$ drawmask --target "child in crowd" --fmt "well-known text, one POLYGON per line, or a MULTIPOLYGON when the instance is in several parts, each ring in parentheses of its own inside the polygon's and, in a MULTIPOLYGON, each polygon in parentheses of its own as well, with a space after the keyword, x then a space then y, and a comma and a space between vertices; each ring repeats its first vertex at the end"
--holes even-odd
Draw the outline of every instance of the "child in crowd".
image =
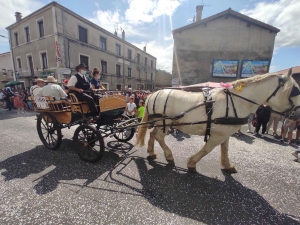
POLYGON ((24 104, 21 96, 20 93, 16 92, 15 94, 14 101, 14 107, 18 109, 18 113, 22 112, 23 115, 24 113, 24 104))
MULTIPOLYGON (((145 109, 144 105, 144 101, 142 100, 140 100, 139 103, 138 114, 137 118, 140 123, 142 119, 143 118, 145 109)), ((138 128, 137 126, 136 132, 138 132, 138 128)))

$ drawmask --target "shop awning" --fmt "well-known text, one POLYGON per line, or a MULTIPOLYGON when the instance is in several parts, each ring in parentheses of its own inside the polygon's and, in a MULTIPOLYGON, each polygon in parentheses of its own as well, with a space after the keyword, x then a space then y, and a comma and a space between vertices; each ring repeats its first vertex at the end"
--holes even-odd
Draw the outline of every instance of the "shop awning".
POLYGON ((5 87, 13 86, 17 85, 22 84, 22 82, 16 81, 9 81, 9 82, 5 84, 5 87))

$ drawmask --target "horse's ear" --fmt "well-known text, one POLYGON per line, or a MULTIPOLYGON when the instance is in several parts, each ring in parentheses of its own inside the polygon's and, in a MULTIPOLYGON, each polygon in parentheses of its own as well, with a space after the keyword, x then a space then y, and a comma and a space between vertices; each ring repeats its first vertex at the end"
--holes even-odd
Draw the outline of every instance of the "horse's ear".
POLYGON ((287 77, 291 77, 292 75, 292 67, 288 70, 287 77))

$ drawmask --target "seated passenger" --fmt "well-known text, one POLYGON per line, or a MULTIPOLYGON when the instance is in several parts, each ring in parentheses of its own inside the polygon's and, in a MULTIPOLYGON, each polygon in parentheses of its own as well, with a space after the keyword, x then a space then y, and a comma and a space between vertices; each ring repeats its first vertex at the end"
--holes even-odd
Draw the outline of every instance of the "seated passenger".
POLYGON ((93 73, 93 77, 90 81, 92 90, 95 92, 99 90, 106 90, 101 83, 99 79, 100 77, 100 72, 98 68, 96 66, 93 70, 92 75, 93 73))
POLYGON ((37 94, 36 96, 39 97, 48 96, 52 96, 56 99, 54 100, 60 100, 67 97, 67 95, 63 89, 57 84, 57 80, 52 76, 48 76, 46 81, 48 84, 41 89, 37 94))
POLYGON ((97 119, 98 112, 92 96, 91 96, 86 93, 82 93, 85 91, 90 90, 90 84, 85 75, 88 68, 84 63, 83 63, 75 67, 75 68, 78 73, 72 76, 69 81, 67 85, 70 91, 70 93, 74 93, 78 99, 80 101, 84 101, 88 103, 89 109, 94 117, 94 119, 97 119))

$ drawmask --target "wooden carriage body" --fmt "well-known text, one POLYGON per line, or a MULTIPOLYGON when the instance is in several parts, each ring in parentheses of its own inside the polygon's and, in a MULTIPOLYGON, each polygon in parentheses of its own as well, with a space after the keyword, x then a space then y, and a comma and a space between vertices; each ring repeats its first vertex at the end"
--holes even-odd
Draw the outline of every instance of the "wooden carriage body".
MULTIPOLYGON (((58 123, 63 124, 69 124, 81 118, 85 115, 89 113, 89 108, 87 103, 78 101, 76 95, 70 92, 70 101, 66 100, 60 100, 58 101, 54 99, 55 98, 50 96, 42 97, 29 97, 29 100, 33 102, 34 110, 40 113, 45 112, 52 114, 56 119, 58 123)), ((105 95, 99 99, 99 104, 96 106, 100 106, 100 113, 108 113, 113 112, 117 110, 124 110, 126 106, 126 98, 124 95, 115 94, 111 95, 105 95)))

